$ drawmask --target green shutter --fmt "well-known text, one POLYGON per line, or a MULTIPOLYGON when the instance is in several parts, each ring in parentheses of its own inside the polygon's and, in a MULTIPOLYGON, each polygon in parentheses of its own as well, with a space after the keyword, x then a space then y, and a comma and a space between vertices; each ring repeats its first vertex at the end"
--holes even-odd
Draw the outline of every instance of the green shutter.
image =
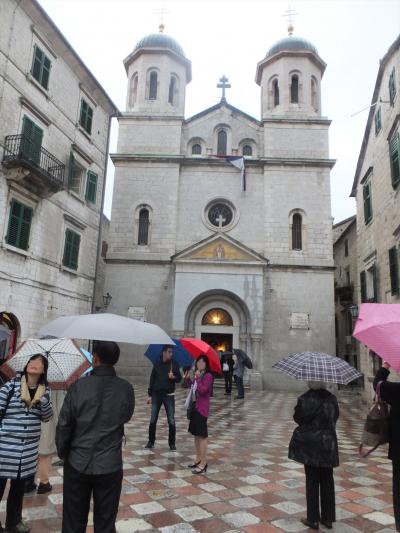
POLYGON ((88 171, 87 175, 86 188, 86 192, 85 196, 86 200, 92 203, 96 203, 97 189, 97 185, 98 175, 91 171, 88 171))
POLYGON ((392 247, 389 251, 389 267, 390 271, 391 289, 391 294, 394 295, 399 293, 399 276, 398 257, 398 253, 396 247, 392 247))
POLYGON ((34 78, 47 90, 48 88, 49 74, 50 76, 51 61, 37 45, 34 46, 34 52, 31 73, 34 78))
POLYGON ((75 160, 72 150, 70 153, 68 167, 68 185, 71 189, 72 186, 74 174, 74 168, 75 160))
POLYGON ((368 182, 368 183, 364 185, 363 190, 364 212, 364 218, 366 225, 372 218, 372 208, 371 187, 371 182, 368 182))
POLYGON ((88 134, 91 134, 92 127, 93 111, 93 110, 83 98, 81 100, 80 118, 79 121, 80 124, 85 130, 88 134))
POLYGON ((29 237, 33 211, 31 208, 15 200, 12 200, 10 210, 8 230, 6 239, 8 244, 26 250, 28 249, 29 237))
POLYGON ((400 147, 400 139, 398 131, 389 142, 389 147, 391 167, 392 186, 395 187, 399 184, 400 180, 400 159, 399 155, 400 147))
POLYGON ((378 293, 377 295, 378 288, 377 271, 377 267, 375 263, 369 270, 371 272, 373 280, 373 298, 368 301, 377 302, 378 300, 378 293))
POLYGON ((367 301, 367 294, 366 277, 366 273, 367 272, 364 271, 360 272, 360 285, 361 301, 362 303, 367 301))
POLYGON ((389 80, 389 90, 390 104, 393 105, 396 94, 396 86, 395 73, 395 69, 393 66, 393 69, 390 75, 389 80))
POLYGON ((42 141, 43 137, 43 130, 39 127, 30 119, 26 115, 23 118, 23 124, 22 131, 23 137, 21 146, 21 150, 23 157, 38 164, 40 163, 40 158, 42 141))
POLYGON ((65 235, 65 239, 63 261, 63 265, 67 267, 72 269, 77 270, 78 264, 79 251, 80 243, 80 235, 69 229, 67 229, 65 235))

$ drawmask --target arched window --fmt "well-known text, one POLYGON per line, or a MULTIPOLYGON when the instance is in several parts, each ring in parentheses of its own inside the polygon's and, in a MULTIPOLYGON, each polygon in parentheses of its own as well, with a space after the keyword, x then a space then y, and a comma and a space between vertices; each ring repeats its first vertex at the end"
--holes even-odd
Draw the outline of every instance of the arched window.
POLYGON ((176 77, 172 75, 171 74, 169 86, 168 101, 171 105, 174 105, 176 85, 176 77))
POLYGON ((252 156, 253 154, 252 146, 247 144, 243 146, 242 152, 243 156, 252 156))
POLYGON ((225 130, 220 130, 218 133, 217 151, 217 155, 226 155, 227 153, 227 134, 225 130))
POLYGON ((299 101, 299 79, 297 75, 292 75, 291 80, 291 88, 290 86, 291 92, 291 103, 298 103, 299 101))
POLYGON ((138 245, 148 245, 149 229, 149 210, 146 208, 142 208, 139 213, 138 236, 138 245))
POLYGON ((138 74, 136 73, 132 76, 131 80, 130 89, 129 102, 129 106, 133 108, 136 102, 138 85, 138 74))
POLYGON ((273 95, 274 107, 278 106, 279 104, 279 88, 278 81, 276 78, 273 82, 272 87, 273 85, 273 95))
POLYGON ((197 143, 192 145, 192 154, 195 155, 200 155, 202 152, 202 148, 200 144, 197 143))
POLYGON ((157 72, 153 71, 150 73, 149 84, 149 99, 152 100, 156 100, 157 98, 157 91, 158 79, 157 72))
POLYGON ((315 111, 319 110, 318 109, 317 90, 317 83, 315 79, 315 78, 312 77, 311 80, 311 104, 315 111))
POLYGON ((293 216, 292 221, 292 249, 295 250, 302 250, 302 217, 299 213, 295 213, 293 216))
POLYGON ((211 325, 216 326, 220 325, 227 326, 233 326, 233 321, 231 316, 228 312, 223 309, 219 308, 214 308, 205 313, 202 319, 202 325, 211 325))

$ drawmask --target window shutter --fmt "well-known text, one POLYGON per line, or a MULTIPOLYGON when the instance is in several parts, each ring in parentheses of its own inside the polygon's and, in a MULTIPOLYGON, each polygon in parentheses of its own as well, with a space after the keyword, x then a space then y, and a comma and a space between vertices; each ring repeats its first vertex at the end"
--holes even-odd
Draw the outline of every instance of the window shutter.
POLYGON ((74 175, 74 168, 75 160, 72 150, 70 153, 68 167, 68 186, 72 188, 72 184, 74 175))
POLYGON ((367 301, 367 296, 366 277, 366 273, 367 272, 363 271, 361 272, 360 273, 360 286, 361 298, 361 302, 363 303, 367 301))
POLYGON ((48 89, 48 84, 50 72, 51 63, 48 57, 45 56, 44 58, 42 72, 42 78, 41 82, 42 86, 46 89, 48 89))
POLYGON ((378 290, 377 283, 378 283, 377 276, 377 266, 374 264, 371 268, 370 270, 372 274, 373 282, 373 296, 372 300, 373 302, 377 302, 378 301, 377 288, 378 290))
POLYGON ((43 136, 43 130, 39 127, 30 119, 26 116, 23 116, 23 122, 22 131, 23 137, 21 146, 21 150, 24 157, 28 159, 32 160, 39 164, 40 160, 40 154, 43 136))
POLYGON ((63 260, 63 265, 69 268, 76 270, 78 266, 78 261, 80 242, 80 235, 69 229, 67 229, 65 235, 64 253, 63 260))
POLYGON ((43 52, 35 45, 34 49, 34 53, 31 71, 32 76, 39 82, 40 82, 40 78, 41 66, 43 56, 43 52))
POLYGON ((364 213, 364 218, 366 225, 372 218, 372 209, 371 188, 371 184, 370 182, 366 184, 365 184, 363 188, 364 213))
POLYGON ((390 271, 391 289, 391 295, 399 294, 399 276, 398 257, 398 253, 396 247, 392 247, 389 251, 389 267, 390 271))
POLYGON ((72 233, 71 231, 67 229, 65 235, 64 251, 63 260, 63 265, 67 267, 71 266, 70 265, 70 260, 72 244, 72 233))
POLYGON ((23 210, 21 220, 21 227, 20 232, 19 247, 27 251, 28 247, 30 231, 32 216, 32 209, 26 206, 23 206, 23 210))
POLYGON ((26 250, 28 249, 30 231, 33 209, 22 204, 16 200, 12 200, 10 209, 10 213, 7 237, 6 239, 8 244, 26 250))
POLYGON ((80 246, 80 235, 72 232, 73 236, 72 241, 71 253, 70 260, 71 268, 76 270, 78 267, 79 248, 80 246))
POLYGON ((389 146, 391 167, 392 185, 394 188, 399 184, 400 180, 400 159, 399 155, 400 147, 400 139, 398 131, 390 141, 389 146))
POLYGON ((86 192, 85 196, 86 200, 92 203, 96 203, 97 187, 98 176, 94 172, 88 171, 87 176, 86 188, 86 192))

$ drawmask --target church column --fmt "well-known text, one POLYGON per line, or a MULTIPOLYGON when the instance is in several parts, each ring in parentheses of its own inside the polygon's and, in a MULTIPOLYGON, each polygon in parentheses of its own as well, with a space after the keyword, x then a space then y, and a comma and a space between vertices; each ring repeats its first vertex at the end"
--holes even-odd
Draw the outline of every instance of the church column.
POLYGON ((251 338, 252 350, 250 353, 252 356, 253 368, 250 372, 250 385, 251 389, 256 390, 262 390, 263 388, 262 375, 260 371, 261 367, 261 345, 263 337, 261 334, 251 334, 250 337, 251 338))

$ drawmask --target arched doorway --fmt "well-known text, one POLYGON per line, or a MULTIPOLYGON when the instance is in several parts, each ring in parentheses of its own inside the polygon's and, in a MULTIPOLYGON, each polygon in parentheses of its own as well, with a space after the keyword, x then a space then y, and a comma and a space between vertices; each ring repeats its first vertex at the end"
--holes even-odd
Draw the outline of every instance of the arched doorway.
POLYGON ((14 314, 4 311, 0 313, 0 361, 6 358, 14 353, 16 349, 20 332, 20 324, 17 318, 14 314))
POLYGON ((233 317, 229 311, 221 307, 215 307, 206 311, 201 320, 201 325, 195 324, 200 333, 200 338, 212 346, 215 350, 224 352, 228 351, 232 351, 234 345, 234 335, 238 333, 235 329, 238 324, 234 325, 233 317))

